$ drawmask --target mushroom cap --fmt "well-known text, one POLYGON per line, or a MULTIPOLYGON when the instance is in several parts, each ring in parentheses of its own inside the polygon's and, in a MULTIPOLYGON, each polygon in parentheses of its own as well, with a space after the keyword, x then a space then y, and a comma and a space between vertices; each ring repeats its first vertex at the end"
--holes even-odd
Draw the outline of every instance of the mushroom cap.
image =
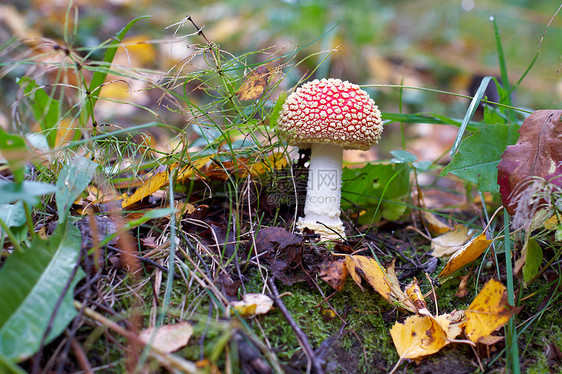
POLYGON ((314 143, 327 143, 341 146, 346 149, 368 150, 372 145, 378 142, 383 129, 380 111, 368 94, 356 85, 349 82, 331 78, 308 82, 289 95, 282 108, 278 121, 279 130, 288 140, 291 145, 304 146, 314 143))

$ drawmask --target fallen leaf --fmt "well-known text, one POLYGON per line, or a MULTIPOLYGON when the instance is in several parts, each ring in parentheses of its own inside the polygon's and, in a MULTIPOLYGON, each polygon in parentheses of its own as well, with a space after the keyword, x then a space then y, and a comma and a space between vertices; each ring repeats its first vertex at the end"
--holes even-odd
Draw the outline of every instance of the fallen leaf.
POLYGON ((493 345, 503 340, 505 338, 502 336, 495 336, 489 335, 479 339, 478 343, 483 344, 489 346, 493 345))
POLYGON ((520 135, 516 144, 507 147, 502 155, 498 168, 498 176, 497 181, 504 206, 510 214, 514 215, 521 199, 521 194, 513 192, 518 189, 532 177, 539 177, 556 185, 562 187, 562 147, 562 110, 538 110, 526 118, 519 130, 520 135))
POLYGON ((176 324, 160 326, 154 333, 155 327, 148 328, 140 332, 139 337, 146 344, 150 344, 154 347, 166 353, 171 353, 179 349, 187 344, 193 332, 193 327, 187 322, 181 322, 176 324))
POLYGON ((352 256, 348 255, 346 258, 346 265, 352 278, 359 287, 364 291, 361 282, 361 275, 368 282, 371 287, 381 295, 384 299, 405 309, 416 314, 416 309, 413 303, 401 289, 394 270, 394 263, 392 263, 386 271, 374 258, 357 255, 352 256))
POLYGON ((242 300, 238 301, 231 302, 232 307, 236 311, 241 315, 245 317, 249 317, 255 315, 261 314, 265 314, 269 312, 273 306, 273 301, 271 298, 263 294, 250 293, 243 295, 242 300))
POLYGON ((427 308, 427 305, 424 299, 423 295, 419 286, 418 287, 417 279, 414 278, 414 281, 407 286, 406 285, 405 292, 406 294, 412 302, 416 308, 418 314, 421 315, 430 316, 431 314, 427 308))
MULTIPOLYGON (((165 186, 169 185, 169 170, 165 170, 154 175, 141 186, 130 196, 125 196, 121 204, 123 209, 128 207, 137 202, 151 195, 165 186)), ((194 161, 190 164, 185 166, 178 172, 177 181, 180 183, 192 177, 205 165, 209 162, 212 156, 207 156, 194 161)), ((178 167, 178 163, 174 163, 168 169, 173 170, 178 167)))
POLYGON ((517 308, 508 305, 506 288, 498 280, 490 279, 484 286, 465 312, 466 319, 463 323, 466 336, 473 342, 479 342, 480 339, 486 337, 509 321, 510 318, 517 312, 517 308))
POLYGON ((293 233, 289 232, 283 227, 266 227, 260 229, 257 233, 254 241, 249 242, 250 250, 257 255, 271 266, 272 274, 284 284, 289 285, 306 279, 306 274, 300 271, 294 269, 300 269, 303 255, 302 243, 304 238, 293 233))
POLYGON ((429 231, 431 235, 441 235, 453 230, 449 225, 442 221, 438 219, 436 215, 429 211, 424 210, 422 213, 422 218, 426 227, 429 231))
POLYGON ((468 293, 468 287, 467 289, 469 278, 471 274, 469 273, 462 277, 457 290, 455 294, 456 297, 461 298, 465 297, 468 293))
POLYGON ((431 244, 432 252, 432 256, 437 257, 441 257, 447 255, 451 255, 460 249, 470 238, 469 233, 468 227, 461 225, 455 225, 454 230, 441 235, 432 239, 431 244))
POLYGON ((415 315, 409 317, 402 323, 397 322, 390 331, 393 342, 401 360, 408 359, 415 359, 435 353, 455 339, 462 331, 460 327, 456 325, 451 325, 446 315, 442 315, 437 317, 427 316, 419 316, 415 315))
POLYGON ((256 100, 260 98, 263 94, 269 82, 272 69, 268 68, 267 66, 261 65, 250 73, 242 84, 237 93, 239 99, 245 101, 256 100))
POLYGON ((338 292, 342 291, 346 281, 348 273, 348 269, 346 265, 346 260, 342 259, 339 260, 326 262, 322 264, 319 274, 320 278, 326 282, 331 286, 338 292))
POLYGON ((451 256, 445 267, 441 272, 438 277, 444 277, 451 274, 477 259, 488 247, 492 241, 487 239, 485 231, 484 231, 474 239, 467 243, 451 256))

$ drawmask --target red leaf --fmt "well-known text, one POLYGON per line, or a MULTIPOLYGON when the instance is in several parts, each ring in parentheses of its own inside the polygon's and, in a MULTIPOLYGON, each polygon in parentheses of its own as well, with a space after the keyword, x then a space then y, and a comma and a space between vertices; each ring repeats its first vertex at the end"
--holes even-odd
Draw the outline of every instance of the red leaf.
POLYGON ((502 155, 498 168, 498 182, 503 204, 509 213, 513 215, 518 204, 518 199, 514 197, 513 191, 517 190, 522 184, 527 182, 533 177, 539 177, 562 188, 562 110, 541 110, 533 113, 524 121, 519 131, 520 135, 519 139, 515 145, 508 146, 502 155))

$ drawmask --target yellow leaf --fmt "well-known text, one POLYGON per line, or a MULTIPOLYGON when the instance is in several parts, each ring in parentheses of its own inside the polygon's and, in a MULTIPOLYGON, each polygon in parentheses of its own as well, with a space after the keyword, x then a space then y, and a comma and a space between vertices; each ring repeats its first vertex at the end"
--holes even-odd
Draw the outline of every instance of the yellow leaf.
POLYGON ((237 311, 241 315, 245 317, 249 317, 258 314, 265 314, 269 312, 273 306, 273 300, 266 295, 262 294, 251 293, 243 295, 243 300, 237 301, 232 302, 233 309, 237 311))
POLYGON ((553 215, 544 222, 544 227, 546 230, 553 231, 557 229, 560 224, 558 217, 559 216, 553 215))
POLYGON ((429 316, 431 314, 427 308, 427 306, 420 288, 417 283, 417 279, 414 277, 414 281, 405 287, 405 292, 408 297, 412 302, 416 309, 418 314, 423 315, 429 316))
POLYGON ((356 255, 354 256, 346 256, 346 265, 353 279, 360 287, 363 290, 360 277, 357 270, 361 270, 361 274, 373 289, 379 293, 383 298, 392 303, 396 303, 401 307, 413 312, 417 312, 413 304, 401 289, 394 270, 394 264, 393 262, 386 271, 374 258, 356 255))
POLYGON ((194 161, 189 165, 184 166, 178 174, 177 179, 180 183, 194 176, 196 172, 197 172, 201 169, 211 160, 213 156, 207 156, 194 161))
POLYGON ((121 54, 125 53, 128 60, 132 60, 136 62, 135 66, 146 66, 155 62, 156 56, 156 49, 154 48, 154 44, 150 42, 151 39, 146 35, 137 35, 132 37, 125 39, 118 49, 118 53, 121 54))
POLYGON ((248 75, 238 91, 237 94, 240 100, 246 101, 259 99, 263 94, 268 84, 270 77, 271 70, 266 66, 261 65, 257 68, 248 75))
POLYGON ((59 147, 72 140, 74 136, 75 132, 75 127, 72 123, 68 118, 63 118, 57 127, 55 145, 55 147, 59 147))
MULTIPOLYGON (((154 175, 134 192, 131 196, 124 196, 122 203, 122 208, 125 208, 151 195, 163 187, 169 185, 169 171, 165 170, 154 175)), ((196 171, 202 168, 213 156, 207 156, 193 162, 189 165, 184 166, 178 174, 177 181, 182 182, 194 175, 196 171)), ((178 163, 175 163, 170 166, 170 171, 178 167, 178 163)))
POLYGON ((488 247, 493 240, 486 239, 485 231, 463 246, 451 256, 445 267, 441 272, 438 277, 448 276, 461 268, 477 259, 488 247))
POLYGON ((453 254, 465 244, 469 238, 468 227, 461 225, 455 225, 454 231, 450 231, 444 234, 432 239, 431 243, 431 247, 433 251, 431 256, 439 257, 453 254))
MULTIPOLYGON (((158 190, 169 183, 169 171, 165 170, 154 175, 134 192, 131 196, 124 197, 122 204, 122 208, 126 208, 131 205, 151 195, 158 190)), ((177 167, 177 164, 173 164, 171 168, 177 167)))
POLYGON ((279 152, 275 152, 267 157, 264 161, 255 163, 249 167, 249 173, 254 176, 261 175, 265 174, 266 172, 270 172, 274 170, 282 169, 288 165, 287 159, 284 154, 279 152))
POLYGON ((445 223, 440 220, 432 213, 428 211, 422 211, 422 218, 427 228, 432 235, 440 235, 448 232, 454 230, 449 225, 445 223))
POLYGON ((407 359, 415 359, 436 353, 453 339, 460 334, 460 328, 456 327, 449 329, 450 322, 445 315, 434 318, 430 316, 419 316, 415 315, 409 317, 402 323, 397 322, 392 328, 390 332, 396 349, 400 357, 400 360, 407 359))
POLYGON ((477 342, 482 338, 486 337, 509 321, 512 315, 518 310, 508 304, 506 288, 498 280, 490 279, 484 286, 465 312, 466 319, 463 324, 465 329, 466 336, 473 342, 477 342))

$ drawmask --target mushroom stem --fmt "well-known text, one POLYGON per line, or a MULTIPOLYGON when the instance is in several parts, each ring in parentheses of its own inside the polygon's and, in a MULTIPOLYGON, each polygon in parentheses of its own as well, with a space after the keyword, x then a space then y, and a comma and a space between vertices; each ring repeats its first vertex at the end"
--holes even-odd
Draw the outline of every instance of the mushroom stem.
POLYGON ((340 209, 342 174, 343 148, 339 146, 327 144, 311 144, 311 154, 307 187, 307 192, 304 210, 304 217, 299 218, 297 225, 298 229, 308 228, 320 235, 322 240, 327 240, 340 239, 345 236, 343 224, 340 218, 340 209))

